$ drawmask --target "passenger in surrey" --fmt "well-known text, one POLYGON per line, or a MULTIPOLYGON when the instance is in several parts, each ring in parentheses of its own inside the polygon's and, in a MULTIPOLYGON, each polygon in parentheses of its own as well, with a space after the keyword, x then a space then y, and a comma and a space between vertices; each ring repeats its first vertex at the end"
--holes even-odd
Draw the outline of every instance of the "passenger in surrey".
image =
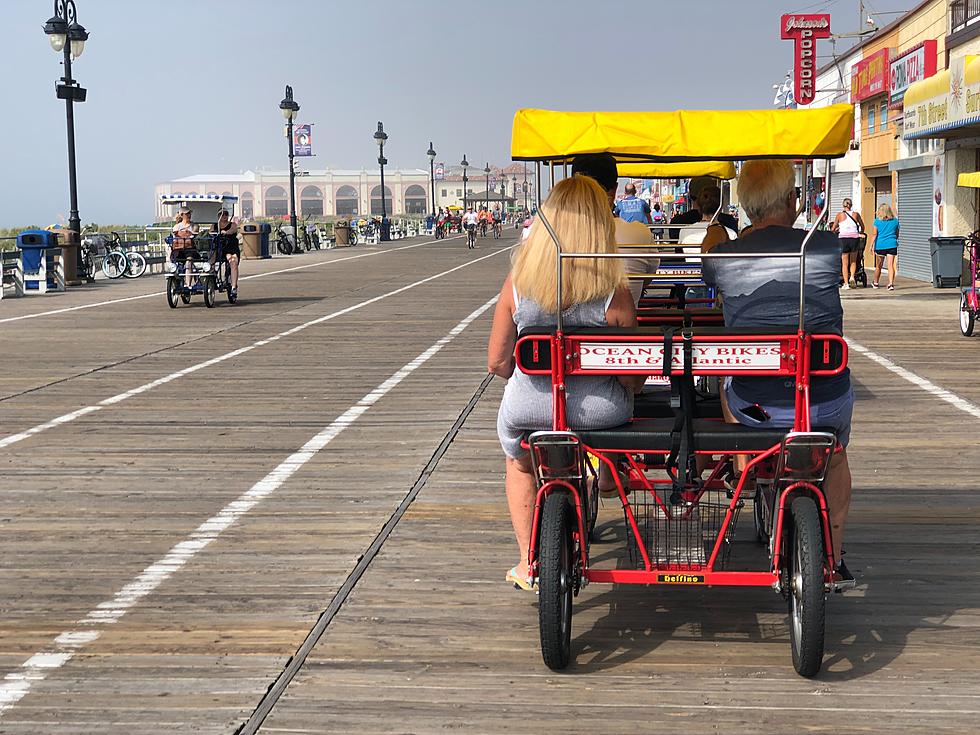
MULTIPOLYGON (((557 324, 558 296, 554 265, 554 247, 546 228, 534 226, 527 240, 515 250, 511 272, 504 281, 496 308, 488 349, 488 371, 507 380, 497 419, 497 433, 505 454, 507 500, 520 555, 518 563, 506 573, 506 580, 525 591, 533 587, 528 564, 536 485, 528 451, 522 445, 527 432, 552 428, 552 389, 550 375, 529 375, 515 369, 514 351, 518 333, 523 327, 557 324)), ((595 259, 569 259, 563 267, 562 312, 564 325, 636 327, 635 306, 625 282, 622 260, 614 258, 595 259)), ((591 177, 573 176, 556 184, 542 208, 567 252, 615 253, 614 225, 607 194, 591 177)), ((573 376, 567 379, 566 404, 569 425, 575 429, 604 428, 624 423, 632 417, 633 393, 642 386, 643 377, 573 376)), ((610 475, 604 479, 610 487, 616 482, 610 475)), ((609 490, 600 477, 600 490, 609 490)))
MULTIPOLYGON (((784 257, 705 259, 702 276, 707 284, 716 286, 723 299, 725 325, 729 327, 785 327, 793 331, 798 327, 800 260, 784 257)), ((792 163, 784 160, 751 160, 744 163, 738 182, 738 198, 753 224, 752 233, 715 247, 712 253, 798 253, 806 232, 792 227, 796 217, 796 196, 792 163)), ((832 455, 824 484, 831 521, 836 578, 853 579, 841 559, 841 548, 851 495, 851 479, 846 450, 850 434, 854 397, 848 368, 836 376, 812 376, 810 388, 810 418, 812 426, 832 428, 844 450, 832 455)), ((726 421, 754 427, 792 428, 794 422, 796 389, 794 377, 738 376, 724 379, 722 396, 726 421)), ((805 328, 812 333, 843 334, 843 311, 838 286, 841 262, 838 240, 831 232, 815 232, 806 250, 805 328)))

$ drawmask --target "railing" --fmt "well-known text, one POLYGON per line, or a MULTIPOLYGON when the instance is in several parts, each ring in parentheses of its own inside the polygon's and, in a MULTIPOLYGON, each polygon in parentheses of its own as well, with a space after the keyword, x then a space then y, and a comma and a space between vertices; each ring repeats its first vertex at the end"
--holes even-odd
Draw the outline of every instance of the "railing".
POLYGON ((980 0, 953 0, 950 5, 951 19, 950 28, 952 34, 980 20, 980 0))

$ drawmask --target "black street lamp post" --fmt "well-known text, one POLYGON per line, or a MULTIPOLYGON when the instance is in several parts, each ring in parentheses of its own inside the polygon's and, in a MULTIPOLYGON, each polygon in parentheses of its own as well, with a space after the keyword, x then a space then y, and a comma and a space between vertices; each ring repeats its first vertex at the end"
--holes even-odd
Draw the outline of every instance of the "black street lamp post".
POLYGON ((484 171, 486 178, 486 197, 485 208, 489 211, 489 205, 490 187, 489 180, 491 169, 487 161, 484 171))
POLYGON ((297 230, 297 219, 295 201, 295 179, 294 156, 293 123, 300 106, 293 100, 293 91, 291 86, 286 85, 284 99, 280 102, 279 107, 287 122, 289 174, 290 216, 290 223, 294 236, 293 247, 297 248, 299 241, 299 234, 297 230))
MULTIPOLYGON (((54 0, 54 16, 46 22, 43 29, 48 38, 54 52, 63 52, 64 75, 56 86, 56 97, 66 101, 66 113, 70 198, 69 230, 80 235, 81 227, 78 209, 73 105, 75 101, 84 102, 88 91, 79 85, 72 77, 71 65, 72 59, 81 55, 89 35, 85 28, 77 22, 77 12, 74 0, 54 0)), ((76 246, 76 269, 81 263, 81 251, 76 246)), ((73 280, 70 276, 66 273, 66 278, 73 280)))
POLYGON ((430 181, 431 203, 431 213, 434 218, 436 214, 436 204, 434 178, 434 161, 437 154, 433 147, 433 143, 431 141, 427 154, 430 161, 430 181))
POLYGON ((377 129, 373 136, 375 141, 379 147, 379 152, 378 163, 380 167, 381 207, 381 226, 380 230, 379 241, 390 241, 389 229, 386 226, 387 215, 386 208, 386 192, 384 178, 384 167, 387 163, 387 159, 384 156, 384 146, 388 136, 384 131, 382 122, 379 121, 377 129))
POLYGON ((463 170, 463 211, 467 211, 467 184, 468 180, 466 172, 469 164, 464 153, 464 155, 460 165, 462 166, 463 170))

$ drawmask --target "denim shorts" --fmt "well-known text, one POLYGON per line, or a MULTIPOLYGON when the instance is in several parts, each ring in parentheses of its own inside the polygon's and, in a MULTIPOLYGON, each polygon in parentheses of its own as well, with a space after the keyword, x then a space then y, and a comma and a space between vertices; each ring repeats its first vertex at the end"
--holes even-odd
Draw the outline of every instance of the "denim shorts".
MULTIPOLYGON (((812 427, 825 427, 833 429, 841 445, 846 447, 849 441, 854 401, 853 388, 849 388, 847 393, 836 399, 822 403, 810 403, 810 421, 812 427)), ((768 420, 760 420, 743 412, 758 403, 742 400, 731 387, 731 377, 725 379, 724 389, 729 408, 740 424, 757 428, 792 428, 795 417, 795 406, 759 406, 768 416, 768 420)), ((753 409, 752 413, 758 413, 758 409, 753 409)))

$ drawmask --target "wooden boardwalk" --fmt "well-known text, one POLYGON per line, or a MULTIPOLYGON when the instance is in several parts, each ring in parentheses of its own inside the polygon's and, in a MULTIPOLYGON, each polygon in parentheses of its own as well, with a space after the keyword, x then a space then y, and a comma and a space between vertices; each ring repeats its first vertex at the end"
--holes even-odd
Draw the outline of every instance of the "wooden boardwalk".
MULTIPOLYGON (((468 252, 461 240, 434 243, 418 240, 247 264, 244 272, 269 274, 243 283, 238 307, 167 309, 163 294, 44 316, 9 319, 162 291, 159 279, 80 290, 54 298, 3 300, 0 315, 0 694, 27 688, 8 708, 0 697, 0 733, 232 732, 247 719, 412 487, 482 383, 491 309, 449 339, 454 329, 493 298, 507 268, 506 240, 468 252), (327 428, 330 443, 306 458, 293 454, 327 428), (57 645, 56 637, 90 631, 99 636, 83 644, 57 645), (74 417, 3 446, 7 438, 63 416, 74 417), (276 485, 245 513, 236 501, 276 485), (372 392, 404 373, 383 395, 372 392), (116 622, 91 622, 99 611, 116 622)), ((851 454, 856 488, 847 546, 858 589, 830 600, 826 670, 815 680, 800 680, 791 668, 784 604, 769 590, 699 590, 590 586, 575 600, 573 668, 561 676, 544 669, 538 649, 536 600, 501 581, 517 555, 503 498, 502 461, 493 426, 501 382, 491 382, 412 503, 371 561, 261 728, 260 733, 597 732, 975 732, 980 710, 980 497, 977 493, 976 417, 914 384, 864 354, 851 352, 858 397, 851 454)), ((980 340, 964 340, 956 330, 955 293, 907 283, 898 292, 848 292, 847 332, 855 343, 978 405, 980 388, 974 379, 980 340)), ((615 557, 622 521, 611 504, 599 518, 606 540, 593 551, 615 557)))

